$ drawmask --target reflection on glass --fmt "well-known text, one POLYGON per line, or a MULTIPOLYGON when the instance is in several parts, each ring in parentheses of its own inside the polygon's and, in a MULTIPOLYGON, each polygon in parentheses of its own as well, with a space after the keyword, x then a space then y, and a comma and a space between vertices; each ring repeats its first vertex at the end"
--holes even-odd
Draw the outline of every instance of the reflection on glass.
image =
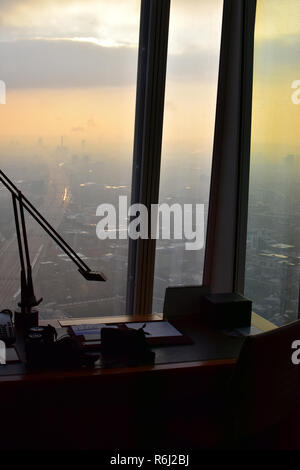
POLYGON ((300 156, 299 127, 300 105, 296 98, 300 96, 295 82, 300 79, 299 59, 300 37, 300 5, 298 0, 289 0, 284 2, 277 0, 259 0, 257 6, 255 41, 253 107, 252 126, 251 163, 248 227, 246 273, 245 294, 254 301, 253 310, 278 325, 297 319, 300 276, 300 156))
MULTIPOLYGON (((1 7, 0 56, 0 79, 5 81, 7 89, 6 104, 0 106, 0 155, 1 167, 65 239, 86 261, 91 268, 105 272, 109 280, 105 283, 88 283, 80 276, 75 267, 60 250, 28 216, 28 231, 36 295, 45 297, 40 311, 42 317, 55 317, 107 315, 124 313, 127 269, 127 240, 99 240, 96 236, 96 207, 102 203, 116 203, 119 195, 130 195, 131 171, 140 4, 138 0, 116 0, 108 2, 103 0, 68 1, 48 0, 39 3, 26 0, 22 2, 6 2, 1 7)), ((2 224, 0 230, 0 301, 2 308, 16 308, 20 292, 19 263, 10 196, 1 186, 0 211, 2 224)))
MULTIPOLYGON (((219 0, 205 0, 196 2, 192 0, 171 0, 169 50, 167 75, 160 189, 160 203, 175 204, 205 204, 205 229, 207 216, 215 113, 223 1, 219 0)), ((201 284, 204 258, 204 248, 196 251, 186 251, 185 246, 186 240, 157 240, 153 308, 153 312, 162 312, 165 287, 184 284, 189 285, 201 284)))

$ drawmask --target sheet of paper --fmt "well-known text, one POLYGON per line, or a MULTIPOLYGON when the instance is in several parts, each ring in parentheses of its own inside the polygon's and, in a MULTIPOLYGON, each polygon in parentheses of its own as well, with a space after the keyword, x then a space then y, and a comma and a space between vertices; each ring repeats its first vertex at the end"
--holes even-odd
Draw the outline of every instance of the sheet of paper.
POLYGON ((84 325, 79 325, 73 326, 71 327, 75 335, 97 335, 100 339, 100 335, 102 328, 106 327, 117 328, 117 325, 98 324, 90 325, 91 324, 86 325, 82 324, 84 325))
POLYGON ((144 331, 150 334, 145 336, 150 337, 165 337, 182 336, 182 334, 173 326, 169 323, 164 321, 158 321, 160 322, 130 323, 126 323, 126 325, 130 328, 138 329, 141 328, 145 323, 144 331))

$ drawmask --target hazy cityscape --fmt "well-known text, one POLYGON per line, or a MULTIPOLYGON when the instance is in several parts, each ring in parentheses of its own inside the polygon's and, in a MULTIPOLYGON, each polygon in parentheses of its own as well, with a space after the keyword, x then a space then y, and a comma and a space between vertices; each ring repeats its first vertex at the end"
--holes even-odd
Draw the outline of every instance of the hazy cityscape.
MULTIPOLYGON (((60 143, 54 151, 51 165, 46 161, 42 141, 37 142, 35 158, 23 164, 19 162, 12 163, 12 158, 2 167, 24 193, 87 264, 93 269, 103 271, 108 279, 105 283, 88 282, 77 273, 77 268, 53 241, 42 230, 29 214, 26 218, 36 297, 44 297, 39 312, 43 318, 55 318, 125 314, 125 309, 128 255, 128 240, 116 239, 99 240, 96 235, 96 225, 100 218, 96 216, 97 206, 103 202, 114 204, 117 209, 119 195, 127 195, 130 202, 130 190, 131 168, 105 156, 101 159, 94 160, 87 154, 73 155, 61 139, 60 143)), ((169 285, 202 283, 203 250, 196 252, 185 250, 185 240, 158 240, 155 280, 153 311, 162 312, 165 287, 169 285)), ((20 294, 20 269, 11 198, 7 190, 1 186, 0 213, 1 219, 7 223, 2 226, 0 235, 1 277, 1 304, 7 308, 16 309, 20 294)), ((172 204, 176 202, 187 203, 205 202, 207 216, 207 199, 209 183, 208 175, 186 161, 186 175, 177 175, 175 158, 172 177, 168 183, 164 182, 160 201, 172 204), (192 191, 201 181, 202 194, 197 198, 192 191)), ((121 230, 127 227, 127 220, 124 220, 121 230)))
POLYGON ((287 155, 277 162, 256 158, 256 162, 262 161, 252 166, 250 182, 247 252, 245 294, 254 301, 253 310, 278 325, 295 320, 298 316, 300 279, 300 189, 299 183, 300 157, 295 155, 287 155))
MULTIPOLYGON (((44 298, 40 308, 40 317, 57 318, 124 314, 127 284, 128 240, 111 239, 99 240, 96 235, 96 208, 103 203, 117 204, 119 196, 127 196, 130 202, 132 161, 135 121, 135 107, 141 0, 104 1, 98 0, 47 2, 7 2, 1 11, 2 31, 0 35, 1 78, 7 85, 6 105, 1 107, 0 152, 1 167, 40 211, 92 269, 103 271, 108 279, 105 283, 87 282, 77 271, 76 267, 29 216, 27 222, 36 297, 44 298)), ((170 14, 167 79, 164 116, 162 163, 160 183, 160 202, 173 203, 205 204, 205 218, 207 215, 217 82, 223 1, 209 0, 200 2, 173 0, 170 14)), ((165 289, 168 285, 201 284, 205 250, 185 251, 185 240, 172 240, 157 241, 153 302, 153 312, 162 312, 165 289)), ((0 287, 1 305, 15 310, 20 295, 19 263, 11 200, 7 191, 0 187, 0 217, 4 222, 0 230, 0 287)), ((128 220, 124 220, 121 230, 126 229, 128 220)))
MULTIPOLYGON (((45 155, 49 151, 40 139, 37 143, 34 158, 22 165, 17 158, 6 160, 3 168, 23 192, 91 268, 103 271, 109 280, 104 283, 87 282, 77 271, 76 267, 30 216, 26 217, 36 297, 44 297, 40 309, 40 318, 59 318, 125 314, 128 246, 128 240, 116 239, 99 240, 96 235, 96 224, 100 219, 96 215, 96 207, 103 202, 117 205, 119 195, 126 195, 130 201, 131 167, 104 155, 96 159, 86 151, 84 141, 79 154, 73 154, 62 138, 52 152, 51 165, 45 155)), ((276 324, 286 323, 296 318, 298 310, 300 259, 299 225, 299 188, 297 177, 299 170, 299 157, 289 155, 271 169, 267 163, 252 167, 250 190, 245 293, 253 302, 253 310, 276 324)), ((170 240, 157 240, 153 305, 153 312, 162 312, 165 288, 171 285, 201 285, 205 250, 185 251, 184 240, 170 240)), ((3 222, 0 232, 0 265, 1 306, 15 310, 20 299, 20 269, 11 199, 7 190, 1 186, 0 217, 3 222)), ((162 172, 160 202, 175 203, 205 203, 205 220, 207 215, 210 176, 209 169, 195 166, 200 159, 192 155, 186 157, 186 174, 177 171, 176 154, 166 163, 168 171, 162 172)), ((127 227, 127 220, 123 220, 121 230, 127 227)))

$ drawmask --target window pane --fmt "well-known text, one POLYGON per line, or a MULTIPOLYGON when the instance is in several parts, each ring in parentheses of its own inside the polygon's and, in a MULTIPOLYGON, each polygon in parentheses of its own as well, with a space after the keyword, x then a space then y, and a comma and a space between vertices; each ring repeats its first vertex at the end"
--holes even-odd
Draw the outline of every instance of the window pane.
POLYGON ((300 145, 299 140, 300 86, 299 61, 300 39, 300 5, 298 0, 289 0, 284 2, 277 0, 259 0, 257 6, 255 41, 253 106, 250 184, 245 294, 254 301, 253 310, 278 325, 297 319, 298 308, 300 261, 300 145))
MULTIPOLYGON (((96 225, 100 218, 96 216, 97 206, 103 203, 117 204, 119 195, 130 195, 139 22, 140 0, 81 0, 52 1, 34 2, 28 0, 5 2, 1 7, 0 55, 0 79, 6 83, 6 105, 0 105, 1 124, 0 129, 0 166, 92 269, 103 271, 109 279, 106 283, 89 282, 82 278, 73 264, 31 218, 27 217, 31 256, 36 296, 45 298, 41 307, 41 317, 85 316, 122 314, 125 310, 128 241, 123 239, 99 240, 96 235, 96 225)), ((0 302, 2 307, 15 309, 20 295, 19 262, 11 202, 8 192, 1 186, 0 211, 2 223, 0 230, 0 302)))
MULTIPOLYGON (((172 0, 170 16, 169 50, 166 89, 160 191, 160 204, 166 203, 170 206, 179 202, 183 214, 183 204, 193 204, 193 230, 195 230, 195 204, 204 204, 205 222, 204 226, 206 231, 213 139, 219 58, 223 1, 219 0, 186 1, 172 0)), ((153 312, 162 312, 165 288, 174 285, 192 285, 201 284, 204 259, 204 248, 189 250, 185 247, 186 239, 174 239, 171 222, 171 239, 157 239, 157 246, 155 272, 153 312)))

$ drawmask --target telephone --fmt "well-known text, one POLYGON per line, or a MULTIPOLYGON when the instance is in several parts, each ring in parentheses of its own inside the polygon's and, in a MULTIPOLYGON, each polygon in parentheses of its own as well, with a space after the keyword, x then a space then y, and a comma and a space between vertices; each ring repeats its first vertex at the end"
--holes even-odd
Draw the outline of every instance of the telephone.
POLYGON ((0 340, 4 341, 4 342, 7 346, 12 344, 16 341, 15 332, 12 321, 12 313, 9 309, 5 309, 0 312, 0 340))

